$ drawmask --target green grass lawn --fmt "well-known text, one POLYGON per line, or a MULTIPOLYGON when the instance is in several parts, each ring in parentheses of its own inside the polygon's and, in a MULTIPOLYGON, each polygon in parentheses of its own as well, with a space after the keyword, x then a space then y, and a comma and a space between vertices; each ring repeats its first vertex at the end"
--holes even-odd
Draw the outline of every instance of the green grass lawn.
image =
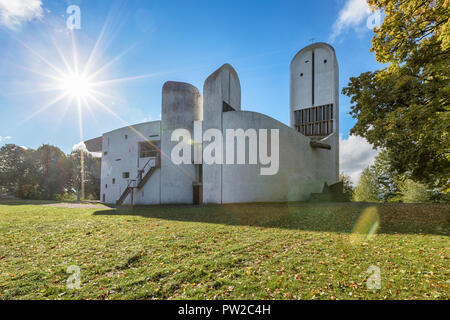
MULTIPOLYGON (((190 207, 151 207, 119 210, 102 206, 86 208, 64 208, 44 206, 36 202, 1 201, 0 206, 0 299, 449 299, 449 229, 450 205, 375 204, 379 220, 379 231, 372 237, 352 232, 364 209, 375 205, 365 204, 267 204, 190 207), (75 264, 81 268, 81 287, 77 290, 67 289, 67 267, 75 264), (365 282, 369 276, 366 272, 371 265, 379 266, 381 273, 381 290, 369 290, 365 282)), ((366 225, 358 231, 367 231, 366 225)))

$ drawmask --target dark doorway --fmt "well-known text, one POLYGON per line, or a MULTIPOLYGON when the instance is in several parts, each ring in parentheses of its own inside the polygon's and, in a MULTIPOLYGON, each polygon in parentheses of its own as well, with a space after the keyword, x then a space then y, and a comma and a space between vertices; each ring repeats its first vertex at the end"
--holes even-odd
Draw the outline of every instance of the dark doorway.
POLYGON ((203 203, 202 187, 203 186, 199 184, 193 186, 193 204, 195 205, 199 205, 203 203))

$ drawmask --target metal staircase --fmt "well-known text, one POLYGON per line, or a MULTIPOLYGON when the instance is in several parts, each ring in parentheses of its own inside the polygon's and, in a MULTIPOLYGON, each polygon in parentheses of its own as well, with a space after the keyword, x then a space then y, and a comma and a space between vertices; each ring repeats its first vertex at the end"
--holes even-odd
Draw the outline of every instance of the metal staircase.
POLYGON ((149 159, 142 169, 138 171, 138 175, 136 180, 129 180, 127 186, 120 197, 116 202, 116 205, 122 205, 130 193, 132 194, 131 201, 131 205, 133 205, 133 195, 134 189, 141 190, 145 185, 153 174, 161 165, 160 156, 155 158, 155 164, 152 166, 149 165, 152 159, 149 159), (146 170, 147 166, 148 168, 147 173, 146 170))
POLYGON ((116 202, 117 206, 118 205, 124 204, 123 203, 127 197, 131 192, 132 191, 132 187, 129 185, 134 181, 130 181, 129 180, 128 185, 120 197, 116 202))

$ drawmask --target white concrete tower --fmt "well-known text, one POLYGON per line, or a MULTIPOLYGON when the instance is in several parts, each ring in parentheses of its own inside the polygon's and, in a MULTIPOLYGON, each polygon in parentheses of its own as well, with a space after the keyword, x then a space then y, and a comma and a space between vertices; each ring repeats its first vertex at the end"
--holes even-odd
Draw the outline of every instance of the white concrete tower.
POLYGON ((336 182, 339 175, 339 71, 338 64, 334 48, 330 45, 325 43, 314 43, 299 51, 295 56, 291 62, 290 69, 290 125, 304 135, 314 140, 319 140, 330 145, 335 168, 336 176, 336 182))
POLYGON ((161 204, 172 203, 193 203, 193 185, 197 179, 196 169, 192 157, 193 147, 190 142, 183 140, 191 150, 191 163, 175 164, 171 158, 171 152, 175 146, 179 144, 179 141, 172 141, 172 134, 175 130, 184 129, 189 133, 188 136, 192 137, 193 133, 194 121, 201 121, 203 112, 202 105, 202 97, 198 89, 192 85, 187 83, 169 81, 165 83, 162 90, 161 135, 161 148, 162 152, 161 161, 161 204))
MULTIPOLYGON (((241 111, 241 87, 239 78, 236 72, 232 66, 228 64, 224 64, 205 80, 203 91, 203 132, 209 129, 218 129, 224 136, 223 127, 223 113, 234 111, 241 111)), ((205 203, 223 203, 222 184, 223 168, 222 164, 203 165, 203 199, 205 203)))

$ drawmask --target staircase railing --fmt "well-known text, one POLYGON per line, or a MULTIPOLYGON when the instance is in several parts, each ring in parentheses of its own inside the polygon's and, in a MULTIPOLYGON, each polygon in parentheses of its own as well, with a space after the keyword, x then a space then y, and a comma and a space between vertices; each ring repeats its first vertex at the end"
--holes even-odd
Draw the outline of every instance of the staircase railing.
POLYGON ((140 185, 143 180, 149 172, 153 170, 153 168, 159 168, 161 165, 161 158, 159 152, 157 158, 150 158, 143 167, 142 169, 138 170, 138 172, 137 179, 132 179, 128 180, 128 183, 126 188, 120 197, 116 202, 119 205, 123 203, 131 190, 131 189, 138 188, 143 188, 140 185), (155 162, 154 166, 150 167, 145 175, 142 173, 144 173, 146 168, 153 159, 155 162), (134 187, 131 183, 135 183, 134 187))

